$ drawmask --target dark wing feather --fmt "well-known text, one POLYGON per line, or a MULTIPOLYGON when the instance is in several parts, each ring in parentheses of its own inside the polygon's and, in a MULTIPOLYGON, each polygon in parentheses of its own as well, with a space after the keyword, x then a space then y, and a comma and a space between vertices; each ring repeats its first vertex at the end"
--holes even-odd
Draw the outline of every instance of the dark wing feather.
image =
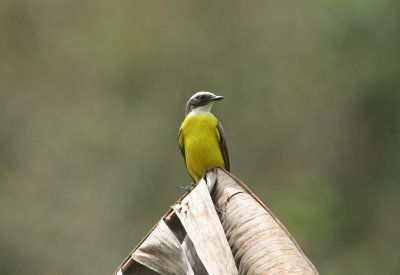
POLYGON ((181 129, 180 128, 179 133, 178 142, 180 150, 184 159, 185 159, 184 141, 181 129))
POLYGON ((217 126, 219 141, 220 149, 222 154, 225 165, 225 169, 228 171, 230 171, 230 163, 228 149, 223 128, 219 121, 217 122, 217 126))

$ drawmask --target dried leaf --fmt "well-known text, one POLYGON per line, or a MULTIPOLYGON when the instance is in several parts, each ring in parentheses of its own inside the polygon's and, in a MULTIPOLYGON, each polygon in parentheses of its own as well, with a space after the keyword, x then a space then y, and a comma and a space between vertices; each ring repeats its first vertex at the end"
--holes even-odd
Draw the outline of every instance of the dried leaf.
POLYGON ((161 221, 149 232, 117 270, 117 275, 142 274, 153 274, 157 273, 166 274, 300 274, 318 274, 317 270, 304 254, 292 236, 274 215, 251 191, 245 184, 223 169, 216 169, 207 174, 207 183, 203 180, 190 192, 186 193, 163 217, 161 221))
POLYGON ((242 183, 233 178, 229 173, 219 169, 217 171, 217 183, 214 188, 213 197, 216 207, 220 209, 219 215, 234 256, 240 274, 318 274, 315 268, 305 256, 297 244, 288 232, 267 207, 242 183))
POLYGON ((199 257, 209 274, 238 274, 225 234, 221 225, 213 203, 206 185, 205 181, 201 180, 193 190, 184 198, 179 202, 173 206, 174 211, 180 220, 188 235, 193 243, 199 257))
POLYGON ((187 258, 178 240, 162 219, 158 225, 138 249, 133 252, 131 256, 135 261, 144 265, 161 274, 194 274, 187 258))

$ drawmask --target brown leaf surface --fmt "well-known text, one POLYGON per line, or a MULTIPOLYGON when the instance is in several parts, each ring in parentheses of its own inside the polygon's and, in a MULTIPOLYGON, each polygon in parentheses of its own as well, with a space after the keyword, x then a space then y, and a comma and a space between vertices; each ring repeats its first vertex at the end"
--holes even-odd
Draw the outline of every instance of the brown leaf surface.
POLYGON ((206 180, 202 180, 194 189, 187 193, 172 206, 159 222, 136 247, 118 269, 116 275, 139 274, 152 274, 156 272, 162 274, 318 274, 317 270, 304 254, 299 246, 291 235, 275 216, 251 191, 245 184, 223 169, 216 169, 207 173, 206 180))

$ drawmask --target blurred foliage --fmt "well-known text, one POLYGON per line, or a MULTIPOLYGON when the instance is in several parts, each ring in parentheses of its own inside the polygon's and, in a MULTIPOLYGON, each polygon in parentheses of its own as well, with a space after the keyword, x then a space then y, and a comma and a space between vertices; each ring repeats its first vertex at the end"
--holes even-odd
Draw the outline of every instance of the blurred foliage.
POLYGON ((399 274, 398 248, 400 244, 399 229, 400 161, 400 32, 399 0, 361 1, 354 0, 290 2, 274 1, 164 1, 49 1, 5 0, 0 3, 0 244, 0 274, 110 274, 167 209, 184 192, 180 187, 190 182, 177 146, 177 134, 187 99, 196 91, 209 90, 226 97, 213 108, 224 126, 230 148, 233 173, 247 183, 287 226, 322 274, 399 274))

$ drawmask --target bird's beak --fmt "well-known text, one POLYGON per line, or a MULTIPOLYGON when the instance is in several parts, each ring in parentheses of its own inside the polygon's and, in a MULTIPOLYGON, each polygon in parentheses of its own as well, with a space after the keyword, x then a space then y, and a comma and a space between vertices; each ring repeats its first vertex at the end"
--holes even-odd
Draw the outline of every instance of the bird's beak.
POLYGON ((219 101, 225 98, 222 96, 215 96, 211 99, 214 101, 219 101))

